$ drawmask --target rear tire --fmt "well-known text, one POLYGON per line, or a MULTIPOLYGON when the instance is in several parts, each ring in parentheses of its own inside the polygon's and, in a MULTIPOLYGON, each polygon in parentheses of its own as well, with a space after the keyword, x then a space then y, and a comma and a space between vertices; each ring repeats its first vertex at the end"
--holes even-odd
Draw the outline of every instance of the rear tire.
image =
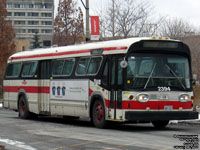
POLYGON ((153 124, 155 128, 163 128, 167 126, 169 122, 169 120, 165 120, 167 121, 152 121, 152 125, 153 124))
POLYGON ((105 128, 106 124, 105 115, 105 108, 103 102, 100 100, 96 100, 93 105, 92 108, 92 120, 95 127, 100 128, 105 128))
POLYGON ((18 103, 18 108, 19 118, 26 119, 30 118, 31 115, 29 111, 27 101, 25 97, 23 96, 21 96, 18 103))

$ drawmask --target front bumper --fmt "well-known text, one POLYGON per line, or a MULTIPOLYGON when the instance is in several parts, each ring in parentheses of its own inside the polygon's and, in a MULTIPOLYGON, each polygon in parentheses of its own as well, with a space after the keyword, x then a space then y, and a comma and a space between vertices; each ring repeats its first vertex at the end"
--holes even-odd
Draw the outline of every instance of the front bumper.
POLYGON ((147 121, 164 120, 183 120, 194 119, 198 119, 198 114, 200 113, 191 111, 173 112, 175 111, 171 112, 169 112, 163 111, 165 112, 155 111, 147 111, 149 112, 139 111, 136 112, 132 111, 128 111, 126 112, 125 113, 125 119, 128 121, 147 121))

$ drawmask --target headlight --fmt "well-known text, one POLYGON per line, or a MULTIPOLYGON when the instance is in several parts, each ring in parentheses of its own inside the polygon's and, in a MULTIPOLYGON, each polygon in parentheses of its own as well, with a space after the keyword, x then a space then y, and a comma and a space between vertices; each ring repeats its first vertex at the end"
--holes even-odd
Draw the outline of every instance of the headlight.
POLYGON ((147 102, 149 99, 149 95, 147 94, 140 94, 137 96, 137 100, 140 102, 147 102))
POLYGON ((182 102, 187 102, 189 99, 189 95, 185 94, 181 94, 179 97, 179 100, 182 102))

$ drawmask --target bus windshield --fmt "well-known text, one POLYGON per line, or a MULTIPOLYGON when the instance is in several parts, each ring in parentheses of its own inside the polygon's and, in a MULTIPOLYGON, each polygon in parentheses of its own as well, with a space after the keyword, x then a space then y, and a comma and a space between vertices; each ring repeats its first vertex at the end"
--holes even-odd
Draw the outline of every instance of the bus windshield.
POLYGON ((126 81, 128 88, 134 89, 145 90, 158 90, 164 87, 167 91, 173 91, 171 90, 178 91, 176 90, 184 91, 191 90, 190 73, 189 62, 187 57, 177 55, 155 54, 146 54, 142 53, 144 54, 132 54, 128 56, 128 64, 126 76, 126 81))

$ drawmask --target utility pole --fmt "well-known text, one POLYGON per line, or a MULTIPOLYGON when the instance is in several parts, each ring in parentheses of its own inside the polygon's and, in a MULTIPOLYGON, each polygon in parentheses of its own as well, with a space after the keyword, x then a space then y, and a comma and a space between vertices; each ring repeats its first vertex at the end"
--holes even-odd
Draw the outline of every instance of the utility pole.
POLYGON ((90 40, 90 35, 89 22, 89 0, 86 0, 86 4, 83 3, 83 0, 81 0, 81 1, 83 5, 86 10, 86 42, 90 40))
POLYGON ((89 0, 86 0, 86 41, 89 41, 90 39, 90 35, 89 22, 89 0))

